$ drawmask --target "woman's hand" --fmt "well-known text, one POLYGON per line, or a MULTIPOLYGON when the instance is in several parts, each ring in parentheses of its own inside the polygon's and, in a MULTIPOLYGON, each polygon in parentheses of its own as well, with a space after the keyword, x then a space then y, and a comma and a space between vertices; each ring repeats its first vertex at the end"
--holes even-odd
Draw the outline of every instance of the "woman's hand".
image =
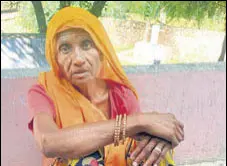
POLYGON ((153 165, 157 164, 158 165, 162 159, 164 159, 165 156, 167 152, 171 149, 171 145, 170 143, 159 138, 155 138, 148 135, 146 136, 142 136, 142 141, 139 141, 137 146, 130 156, 130 157, 134 162, 133 161, 133 166, 134 166, 138 165, 144 161, 144 166, 149 165, 153 165))
POLYGON ((172 143, 172 148, 176 147, 180 142, 184 140, 184 126, 181 122, 177 120, 173 114, 167 113, 149 112, 147 113, 142 113, 139 115, 137 116, 140 116, 139 120, 141 124, 142 128, 142 132, 145 132, 149 134, 157 137, 162 138, 172 143))

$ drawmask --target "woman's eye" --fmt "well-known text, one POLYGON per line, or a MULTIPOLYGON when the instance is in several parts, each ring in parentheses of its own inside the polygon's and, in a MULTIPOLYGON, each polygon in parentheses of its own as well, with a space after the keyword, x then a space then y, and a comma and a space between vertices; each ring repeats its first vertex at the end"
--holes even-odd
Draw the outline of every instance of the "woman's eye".
POLYGON ((82 43, 82 49, 87 50, 88 50, 93 47, 93 45, 92 41, 88 40, 84 40, 82 43))
POLYGON ((71 50, 71 46, 67 44, 65 44, 60 47, 60 52, 64 54, 66 54, 70 52, 71 50))

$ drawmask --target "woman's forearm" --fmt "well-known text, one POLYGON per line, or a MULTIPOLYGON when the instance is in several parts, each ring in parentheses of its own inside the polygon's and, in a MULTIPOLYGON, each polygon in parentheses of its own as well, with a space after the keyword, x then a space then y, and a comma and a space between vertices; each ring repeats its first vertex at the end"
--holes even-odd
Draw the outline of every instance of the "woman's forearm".
MULTIPOLYGON (((96 151, 98 149, 114 142, 114 132, 115 120, 107 120, 109 121, 104 121, 92 123, 83 124, 70 127, 58 130, 52 133, 48 133, 43 136, 42 143, 45 155, 49 157, 57 157, 57 156, 65 158, 76 158, 84 156, 96 151)), ((138 120, 137 116, 128 116, 127 120, 126 135, 128 137, 132 136, 139 132, 140 128, 139 120, 138 120)))

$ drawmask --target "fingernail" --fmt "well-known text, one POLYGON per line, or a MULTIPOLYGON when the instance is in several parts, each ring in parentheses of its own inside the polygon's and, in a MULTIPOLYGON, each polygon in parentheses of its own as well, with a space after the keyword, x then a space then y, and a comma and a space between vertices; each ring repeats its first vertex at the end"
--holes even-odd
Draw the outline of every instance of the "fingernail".
POLYGON ((138 165, 135 161, 131 164, 134 166, 138 166, 138 165))
POLYGON ((133 160, 135 159, 134 156, 130 155, 130 159, 133 160))
POLYGON ((159 166, 156 164, 154 164, 154 166, 159 166))

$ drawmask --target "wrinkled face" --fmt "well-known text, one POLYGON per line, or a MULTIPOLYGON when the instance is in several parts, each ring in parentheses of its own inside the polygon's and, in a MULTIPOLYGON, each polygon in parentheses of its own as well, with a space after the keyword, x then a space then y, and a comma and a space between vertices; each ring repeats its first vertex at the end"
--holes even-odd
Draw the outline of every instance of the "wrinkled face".
POLYGON ((70 81, 72 84, 77 85, 86 83, 92 79, 93 79, 99 74, 101 65, 101 56, 100 52, 96 47, 93 41, 90 36, 85 30, 81 29, 69 29, 58 34, 56 40, 56 48, 57 52, 56 59, 61 71, 66 79, 70 81))

